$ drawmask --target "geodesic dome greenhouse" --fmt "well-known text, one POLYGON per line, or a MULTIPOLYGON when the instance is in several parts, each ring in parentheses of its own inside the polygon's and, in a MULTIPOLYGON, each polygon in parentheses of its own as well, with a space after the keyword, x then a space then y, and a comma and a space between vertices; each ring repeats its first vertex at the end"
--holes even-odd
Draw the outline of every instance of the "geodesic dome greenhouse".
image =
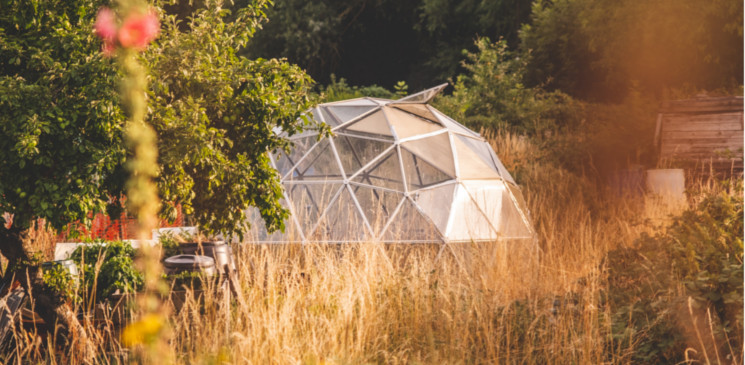
POLYGON ((266 233, 262 219, 255 209, 248 214, 255 242, 344 242, 367 241, 400 242, 438 242, 489 241, 505 238, 532 238, 533 233, 527 209, 520 189, 484 138, 427 104, 448 84, 444 84, 398 100, 388 100, 368 97, 322 104, 309 111, 315 119, 329 125, 333 133, 331 137, 320 138, 316 132, 306 132, 291 137, 294 146, 290 153, 276 152, 271 155, 272 162, 279 173, 284 190, 283 204, 290 210, 291 216, 285 232, 266 233))

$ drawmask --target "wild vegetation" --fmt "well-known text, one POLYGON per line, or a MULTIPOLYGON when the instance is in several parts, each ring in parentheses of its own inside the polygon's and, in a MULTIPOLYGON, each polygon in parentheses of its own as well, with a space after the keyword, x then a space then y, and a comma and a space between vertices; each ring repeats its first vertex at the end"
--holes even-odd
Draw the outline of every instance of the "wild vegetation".
MULTIPOLYGON (((140 362, 135 347, 144 347, 171 363, 695 363, 741 363, 743 359, 743 187, 741 176, 691 178, 684 202, 608 188, 610 174, 631 164, 656 165, 652 142, 655 114, 660 102, 708 91, 711 95, 742 94, 742 2, 557 0, 536 2, 527 10, 520 1, 487 2, 422 1, 404 5, 388 1, 344 3, 279 1, 271 9, 266 2, 159 3, 163 34, 139 59, 149 66, 149 120, 161 138, 159 187, 165 216, 172 216, 176 202, 193 209, 205 229, 240 230, 245 205, 258 206, 271 227, 280 228, 286 213, 277 203, 280 187, 263 151, 289 146, 274 127, 294 134, 318 126, 297 116, 313 102, 368 96, 395 98, 450 79, 453 88, 434 101, 435 106, 472 128, 480 130, 523 189, 537 234, 539 253, 523 249, 520 242, 497 242, 487 245, 395 246, 372 242, 356 245, 260 246, 245 242, 235 245, 239 301, 225 285, 188 276, 168 278, 171 288, 185 291, 177 296, 161 293, 170 313, 166 324, 144 318, 129 327, 119 321, 133 308, 113 305, 109 294, 137 291, 141 278, 131 264, 137 253, 123 242, 76 252, 82 283, 55 268, 37 275, 36 286, 56 289, 59 299, 79 322, 84 333, 47 332, 39 319, 26 313, 0 354, 3 363, 84 363, 91 358, 70 344, 84 337, 94 347, 96 363, 140 362), (316 86, 302 69, 274 56, 286 56, 324 84, 316 86), (375 33, 382 18, 390 27, 375 33)), ((51 260, 55 229, 109 207, 119 208, 124 178, 123 114, 115 91, 118 73, 90 31, 99 1, 80 0, 73 6, 36 6, 12 0, 0 17, 0 112, 4 162, 0 170, 0 208, 16 214, 12 232, 0 227, 3 256, 13 259, 20 255, 5 242, 22 242, 21 266, 38 268, 38 261, 51 260), (31 218, 45 218, 49 226, 35 227, 31 218)), ((32 306, 43 313, 43 299, 31 290, 32 306)), ((4 281, 20 271, 17 261, 5 270, 4 281)))
MULTIPOLYGON (((515 134, 498 134, 489 138, 509 168, 519 172, 540 243, 538 258, 518 248, 519 242, 510 244, 451 246, 438 258, 439 246, 388 246, 373 242, 360 245, 269 246, 237 245, 238 277, 246 306, 225 303, 223 291, 207 289, 197 301, 198 291, 188 295, 186 305, 171 315, 166 333, 167 347, 157 349, 178 363, 288 363, 431 362, 620 363, 667 363, 687 360, 733 362, 742 360, 742 236, 742 188, 740 183, 700 185, 689 193, 690 209, 653 197, 616 195, 554 164, 541 162, 536 144, 515 134)), ((85 324, 98 349, 100 363, 114 363, 129 356, 116 334, 120 326, 100 318, 93 318, 85 324)), ((52 352, 55 345, 33 341, 33 327, 17 332, 14 359, 74 363, 78 353, 52 352)))

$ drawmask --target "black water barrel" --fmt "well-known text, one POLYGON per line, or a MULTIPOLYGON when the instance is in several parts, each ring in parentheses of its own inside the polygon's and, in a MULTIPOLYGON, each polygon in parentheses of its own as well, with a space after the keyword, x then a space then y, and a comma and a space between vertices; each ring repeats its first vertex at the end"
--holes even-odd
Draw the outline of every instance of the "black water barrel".
POLYGON ((216 272, 214 259, 208 256, 188 254, 181 254, 183 255, 172 256, 165 259, 164 262, 165 271, 167 275, 177 274, 183 272, 199 272, 203 273, 207 276, 213 276, 216 272))
POLYGON ((180 248, 181 252, 185 254, 197 254, 207 256, 214 259, 217 267, 217 271, 221 274, 226 274, 236 270, 236 265, 233 253, 232 248, 223 241, 209 241, 211 242, 193 243, 181 243, 180 248))

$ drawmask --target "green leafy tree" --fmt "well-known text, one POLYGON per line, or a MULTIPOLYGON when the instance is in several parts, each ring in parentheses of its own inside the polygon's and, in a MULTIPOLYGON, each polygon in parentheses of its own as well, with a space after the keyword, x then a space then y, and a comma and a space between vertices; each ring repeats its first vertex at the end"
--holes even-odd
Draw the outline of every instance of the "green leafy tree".
POLYGON ((530 2, 522 0, 499 0, 491 1, 469 0, 422 0, 417 10, 418 18, 415 28, 419 37, 420 61, 413 65, 410 80, 433 84, 432 79, 445 80, 456 75, 464 70, 460 67, 464 49, 473 52, 477 50, 472 41, 478 37, 488 37, 494 39, 504 39, 510 47, 517 47, 519 40, 518 35, 522 24, 529 20, 531 9, 530 2))
POLYGON ((587 36, 582 29, 578 19, 585 4, 576 0, 558 0, 553 2, 541 1, 534 1, 532 8, 532 18, 530 22, 523 25, 521 35, 521 48, 527 63, 526 68, 526 83, 530 85, 539 86, 552 90, 558 89, 579 97, 586 98, 591 96, 590 87, 600 75, 591 67, 595 59, 593 50, 589 50, 587 36))
POLYGON ((614 0, 558 0, 554 1, 536 1, 533 6, 531 22, 521 32, 522 48, 530 57, 528 81, 533 85, 543 84, 586 99, 603 100, 622 100, 626 95, 630 86, 636 83, 642 91, 660 94, 667 88, 692 87, 702 89, 732 88, 742 84, 743 72, 743 2, 736 0, 699 1, 687 0, 618 1, 614 0))
POLYGON ((475 53, 466 53, 467 60, 462 64, 467 72, 458 76, 454 86, 455 90, 451 96, 443 97, 437 101, 439 107, 457 119, 476 129, 483 127, 499 129, 504 128, 539 135, 542 131, 569 126, 577 121, 573 99, 560 92, 546 92, 539 88, 528 87, 524 83, 525 61, 508 50, 506 41, 501 40, 493 44, 488 38, 481 38, 475 42, 479 51, 475 53))
POLYGON ((3 218, 0 228, 0 252, 11 262, 3 278, 6 285, 13 277, 31 291, 37 302, 37 310, 47 323, 54 323, 59 317, 81 340, 86 338, 69 307, 63 305, 64 299, 59 293, 47 287, 28 247, 24 246, 29 226, 34 218, 44 218, 51 226, 60 228, 70 222, 87 219, 92 212, 104 210, 113 197, 118 197, 123 187, 123 163, 125 155, 122 139, 122 115, 116 94, 117 72, 100 54, 100 43, 93 34, 91 26, 99 2, 82 0, 37 2, 3 1, 0 16, 0 160, 0 210, 13 214, 13 224, 8 228, 3 218))
POLYGON ((331 74, 340 75, 356 85, 378 84, 390 88, 399 80, 405 80, 415 89, 430 87, 458 74, 463 49, 475 50, 473 39, 479 36, 503 37, 513 46, 517 45, 520 27, 530 16, 530 2, 522 0, 481 1, 477 0, 424 0, 414 1, 368 0, 340 1, 318 0, 278 0, 267 12, 270 21, 264 26, 267 31, 258 33, 256 41, 248 47, 252 56, 286 57, 302 66, 318 81, 329 82, 331 74))
MULTIPOLYGON (((46 287, 28 246, 24 244, 31 221, 42 217, 51 227, 62 228, 68 223, 88 220, 93 213, 121 211, 127 155, 123 138, 124 117, 117 91, 119 74, 112 60, 101 56, 101 43, 93 34, 92 27, 100 1, 89 0, 34 2, 3 0, 0 16, 0 160, 0 210, 13 214, 13 225, 0 224, 0 251, 11 263, 2 280, 7 283, 14 277, 34 293, 40 314, 49 324, 61 319, 84 336, 63 297, 46 287)), ((179 27, 174 16, 162 15, 161 37, 141 56, 150 67, 149 120, 158 133, 160 166, 158 182, 165 215, 172 214, 178 203, 188 212, 193 209, 198 223, 209 229, 238 234, 245 231, 243 211, 251 205, 259 207, 270 229, 282 228, 287 213, 278 203, 281 189, 276 172, 270 167, 266 151, 289 146, 286 137, 313 125, 311 119, 298 119, 310 104, 308 93, 312 81, 298 68, 280 60, 248 60, 237 55, 253 35, 262 18, 266 2, 259 0, 231 14, 221 8, 221 2, 212 2, 196 10, 188 27, 179 27)))
POLYGON ((237 55, 253 35, 263 16, 264 1, 258 1, 231 14, 217 2, 195 11, 185 32, 179 29, 175 16, 169 16, 162 36, 145 56, 146 63, 151 65, 150 120, 160 139, 159 152, 161 168, 158 184, 167 217, 175 214, 174 204, 181 204, 186 213, 192 213, 200 225, 209 230, 241 234, 248 228, 244 224, 244 210, 251 206, 258 207, 270 229, 283 229, 287 211, 277 203, 281 197, 281 188, 277 174, 271 167, 266 151, 289 147, 287 136, 315 126, 310 119, 301 116, 303 111, 309 108, 311 80, 301 69, 280 60, 248 59, 237 55))

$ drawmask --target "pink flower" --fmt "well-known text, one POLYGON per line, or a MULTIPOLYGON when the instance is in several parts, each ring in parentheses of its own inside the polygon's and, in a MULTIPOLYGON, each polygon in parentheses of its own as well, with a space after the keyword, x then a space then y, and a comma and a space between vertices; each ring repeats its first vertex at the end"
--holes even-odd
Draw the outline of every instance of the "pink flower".
POLYGON ((95 33, 105 41, 113 42, 116 35, 117 31, 114 12, 110 8, 102 7, 98 12, 96 21, 94 25, 95 33))
POLYGON ((116 45, 112 42, 105 41, 102 47, 102 51, 104 55, 104 56, 109 57, 113 56, 115 51, 116 51, 116 45))
POLYGON ((96 35, 103 39, 104 43, 102 49, 104 55, 108 57, 112 56, 115 50, 115 40, 117 29, 114 12, 108 8, 104 7, 99 10, 94 27, 96 35))
POLYGON ((153 40, 157 37, 159 30, 159 22, 156 14, 151 11, 146 14, 132 14, 127 17, 118 32, 118 39, 121 46, 129 48, 143 49, 153 40))

